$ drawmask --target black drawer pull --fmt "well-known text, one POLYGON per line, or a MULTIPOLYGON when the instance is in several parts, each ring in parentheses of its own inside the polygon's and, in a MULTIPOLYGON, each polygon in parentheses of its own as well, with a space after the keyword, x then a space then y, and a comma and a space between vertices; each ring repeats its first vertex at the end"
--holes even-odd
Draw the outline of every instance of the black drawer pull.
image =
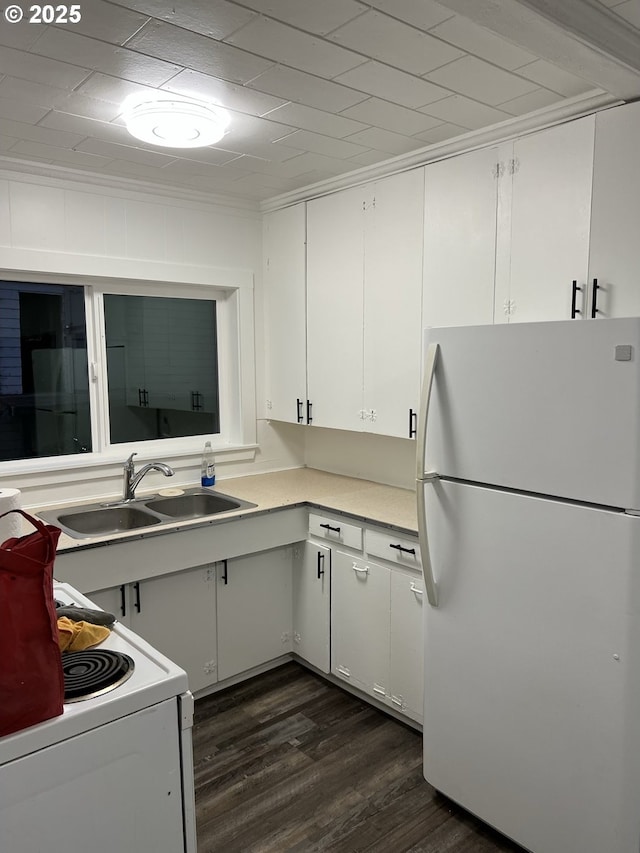
POLYGON ((409 427, 408 434, 409 438, 414 438, 417 433, 417 412, 410 408, 409 411, 409 427))
POLYGON ((324 574, 324 560, 325 556, 323 552, 317 551, 317 578, 319 581, 324 574))
POLYGON ((311 424, 313 422, 312 411, 312 402, 309 400, 307 400, 306 413, 306 420, 307 424, 311 424))
POLYGON ((592 298, 591 315, 592 318, 596 318, 599 312, 597 306, 597 294, 599 289, 603 289, 598 285, 598 281, 595 277, 593 280, 592 298))
POLYGON ((225 559, 221 561, 223 566, 223 569, 221 574, 221 578, 224 584, 227 585, 228 583, 228 569, 227 560, 225 559))
POLYGON ((340 533, 341 528, 339 527, 331 526, 330 524, 326 523, 320 523, 320 527, 332 532, 340 533))
POLYGON ((578 286, 577 280, 573 280, 572 285, 572 292, 571 315, 571 319, 575 319, 577 315, 582 313, 580 309, 577 308, 577 292, 582 291, 582 287, 578 286))
POLYGON ((140 583, 135 581, 134 586, 135 596, 135 600, 134 605, 137 612, 140 613, 141 611, 140 588, 140 583))
POLYGON ((126 617, 126 591, 124 584, 120 586, 121 604, 120 608, 122 617, 126 617))
POLYGON ((297 423, 302 423, 303 421, 303 411, 302 413, 303 402, 301 399, 297 398, 296 402, 297 410, 297 423))
POLYGON ((406 548, 399 544, 390 544, 389 548, 395 549, 401 552, 411 554, 415 556, 416 552, 415 548, 406 548))

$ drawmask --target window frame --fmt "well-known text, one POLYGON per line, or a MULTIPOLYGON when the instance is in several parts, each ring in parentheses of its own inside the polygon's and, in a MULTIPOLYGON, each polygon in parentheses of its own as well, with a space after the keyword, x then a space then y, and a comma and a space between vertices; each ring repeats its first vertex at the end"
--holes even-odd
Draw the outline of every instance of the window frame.
POLYGON ((84 288, 92 446, 92 452, 48 457, 0 461, 0 474, 8 477, 17 474, 35 474, 103 466, 121 462, 133 452, 141 459, 201 456, 204 441, 210 440, 216 454, 231 452, 235 460, 253 458, 256 445, 255 358, 254 343, 253 276, 250 271, 227 270, 211 271, 214 283, 69 275, 61 275, 2 270, 0 276, 3 280, 50 284, 76 285, 84 288), (183 298, 215 299, 217 315, 220 433, 113 444, 109 443, 108 410, 108 389, 106 365, 106 338, 103 296, 108 293, 183 298))

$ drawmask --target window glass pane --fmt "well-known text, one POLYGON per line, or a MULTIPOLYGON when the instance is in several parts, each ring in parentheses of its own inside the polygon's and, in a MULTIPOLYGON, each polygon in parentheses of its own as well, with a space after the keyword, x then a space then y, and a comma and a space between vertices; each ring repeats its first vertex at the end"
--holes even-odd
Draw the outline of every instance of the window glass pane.
POLYGON ((0 282, 0 460, 10 460, 71 454, 91 451, 91 439, 84 292, 82 286, 72 286, 10 282, 0 282))
POLYGON ((116 443, 216 433, 220 432, 218 379, 216 304, 214 300, 104 294, 104 302, 111 443, 116 443))

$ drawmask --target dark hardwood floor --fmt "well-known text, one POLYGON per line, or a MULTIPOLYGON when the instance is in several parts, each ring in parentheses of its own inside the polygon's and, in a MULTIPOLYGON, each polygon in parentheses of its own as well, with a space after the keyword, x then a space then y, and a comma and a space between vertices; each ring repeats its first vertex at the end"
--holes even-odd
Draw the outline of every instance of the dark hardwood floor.
POLYGON ((436 792, 421 776, 421 735, 293 662, 255 678, 197 701, 193 734, 195 769, 198 853, 312 853, 319 850, 340 853, 491 853, 495 851, 524 852, 436 792))

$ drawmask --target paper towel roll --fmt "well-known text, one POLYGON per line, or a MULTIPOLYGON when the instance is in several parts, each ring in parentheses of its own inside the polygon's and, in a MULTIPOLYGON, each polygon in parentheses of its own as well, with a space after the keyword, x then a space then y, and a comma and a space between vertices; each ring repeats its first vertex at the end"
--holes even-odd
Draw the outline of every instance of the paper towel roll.
MULTIPOLYGON (((17 513, 13 513, 0 519, 0 544, 10 538, 17 537, 23 535, 23 517, 17 513)), ((21 493, 19 489, 13 489, 5 488, 0 490, 0 515, 13 509, 21 508, 21 493)))

